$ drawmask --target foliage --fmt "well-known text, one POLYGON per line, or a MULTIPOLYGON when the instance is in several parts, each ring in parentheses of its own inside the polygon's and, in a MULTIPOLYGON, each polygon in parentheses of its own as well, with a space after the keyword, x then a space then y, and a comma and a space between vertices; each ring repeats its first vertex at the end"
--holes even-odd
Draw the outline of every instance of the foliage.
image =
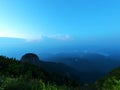
MULTIPOLYGON (((50 83, 45 84, 42 80, 32 79, 28 81, 23 80, 20 78, 12 78, 8 77, 4 79, 0 87, 0 90, 74 90, 72 87, 69 87, 65 85, 61 86, 59 86, 55 84, 48 84, 50 83)), ((76 90, 80 90, 76 88, 75 90, 76 90)))
POLYGON ((79 85, 79 84, 75 82, 75 81, 68 78, 64 76, 53 73, 49 73, 42 68, 38 67, 34 65, 32 65, 28 63, 24 63, 17 60, 13 58, 8 58, 4 56, 0 56, 0 90, 76 90, 80 90, 79 85), (78 89, 77 88, 78 86, 78 89))
POLYGON ((117 68, 113 70, 105 77, 101 79, 96 81, 95 84, 85 84, 82 86, 75 81, 76 80, 70 80, 72 79, 65 77, 67 76, 62 76, 62 74, 49 73, 45 70, 44 69, 28 63, 24 63, 17 60, 13 58, 8 58, 4 56, 0 56, 0 90, 120 90, 120 68, 117 68))
POLYGON ((113 70, 108 74, 109 75, 105 77, 100 80, 96 81, 95 86, 97 90, 120 90, 120 68, 117 68, 113 70))

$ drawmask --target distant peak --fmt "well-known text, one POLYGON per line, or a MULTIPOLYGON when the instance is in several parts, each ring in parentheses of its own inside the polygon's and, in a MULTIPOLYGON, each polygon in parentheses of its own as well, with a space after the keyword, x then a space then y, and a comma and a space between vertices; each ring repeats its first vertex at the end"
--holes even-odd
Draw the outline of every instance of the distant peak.
POLYGON ((40 61, 39 57, 35 54, 33 53, 28 53, 24 55, 23 55, 21 59, 22 62, 26 62, 37 65, 40 61))

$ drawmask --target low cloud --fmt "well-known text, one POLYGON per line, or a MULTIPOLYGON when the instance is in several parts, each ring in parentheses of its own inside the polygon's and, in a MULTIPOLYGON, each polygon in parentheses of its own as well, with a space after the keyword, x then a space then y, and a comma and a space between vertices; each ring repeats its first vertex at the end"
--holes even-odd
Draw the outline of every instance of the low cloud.
POLYGON ((28 42, 32 42, 41 41, 42 39, 42 37, 38 38, 26 38, 24 39, 28 42))
POLYGON ((34 38, 30 38, 28 39, 24 39, 28 42, 32 42, 41 41, 43 39, 34 38))
POLYGON ((52 35, 41 35, 38 37, 33 37, 35 38, 29 37, 24 39, 28 42, 35 42, 44 40, 44 38, 52 39, 61 41, 65 41, 72 40, 72 38, 68 35, 59 34, 56 34, 52 35))
POLYGON ((53 39, 66 41, 67 40, 72 40, 72 38, 68 35, 58 34, 54 34, 56 35, 51 35, 47 36, 48 38, 53 39))
POLYGON ((43 36, 40 35, 39 37, 33 37, 35 38, 29 37, 24 39, 28 42, 34 42, 43 40, 43 36))

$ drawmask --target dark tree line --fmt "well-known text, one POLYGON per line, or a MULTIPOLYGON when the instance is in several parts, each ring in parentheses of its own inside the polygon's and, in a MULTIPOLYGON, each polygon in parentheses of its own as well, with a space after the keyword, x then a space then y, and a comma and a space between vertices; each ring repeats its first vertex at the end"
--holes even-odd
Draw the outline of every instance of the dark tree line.
POLYGON ((74 80, 72 80, 65 76, 61 76, 63 75, 61 74, 62 75, 54 73, 49 73, 42 68, 39 67, 31 64, 29 63, 24 63, 15 59, 16 58, 9 58, 4 56, 0 56, 0 75, 3 75, 7 77, 15 77, 13 78, 21 77, 25 79, 41 79, 46 83, 54 83, 58 85, 67 85, 78 86, 79 84, 74 80))

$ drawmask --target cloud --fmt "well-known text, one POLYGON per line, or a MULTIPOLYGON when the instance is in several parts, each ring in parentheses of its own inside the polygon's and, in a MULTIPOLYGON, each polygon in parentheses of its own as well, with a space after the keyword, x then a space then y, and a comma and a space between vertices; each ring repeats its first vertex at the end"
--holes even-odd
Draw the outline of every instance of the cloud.
POLYGON ((72 40, 72 38, 68 35, 59 34, 56 34, 52 35, 40 35, 39 37, 29 38, 31 37, 27 38, 24 39, 28 42, 33 42, 40 41, 44 40, 44 38, 52 39, 61 41, 65 41, 72 40))
POLYGON ((41 41, 41 39, 35 38, 30 38, 28 39, 24 39, 28 42, 32 42, 41 41))
POLYGON ((68 40, 72 40, 72 38, 68 35, 59 34, 55 34, 53 35, 48 35, 47 37, 51 39, 61 40, 65 41, 68 40))
POLYGON ((29 37, 24 39, 28 42, 34 42, 43 40, 43 36, 40 35, 39 37, 33 37, 35 38, 29 37))
POLYGON ((44 40, 44 38, 48 38, 49 39, 59 40, 59 41, 69 41, 69 40, 72 40, 72 38, 70 37, 70 35, 65 35, 65 34, 37 35, 35 36, 36 35, 32 36, 32 35, 27 35, 27 34, 26 35, 16 34, 15 35, 10 34, 10 35, 6 34, 5 35, 2 34, 0 34, 0 37, 3 37, 4 36, 4 37, 10 37, 10 38, 20 38, 20 39, 24 39, 26 42, 38 42, 44 40), (5 36, 6 35, 6 36, 5 36))

